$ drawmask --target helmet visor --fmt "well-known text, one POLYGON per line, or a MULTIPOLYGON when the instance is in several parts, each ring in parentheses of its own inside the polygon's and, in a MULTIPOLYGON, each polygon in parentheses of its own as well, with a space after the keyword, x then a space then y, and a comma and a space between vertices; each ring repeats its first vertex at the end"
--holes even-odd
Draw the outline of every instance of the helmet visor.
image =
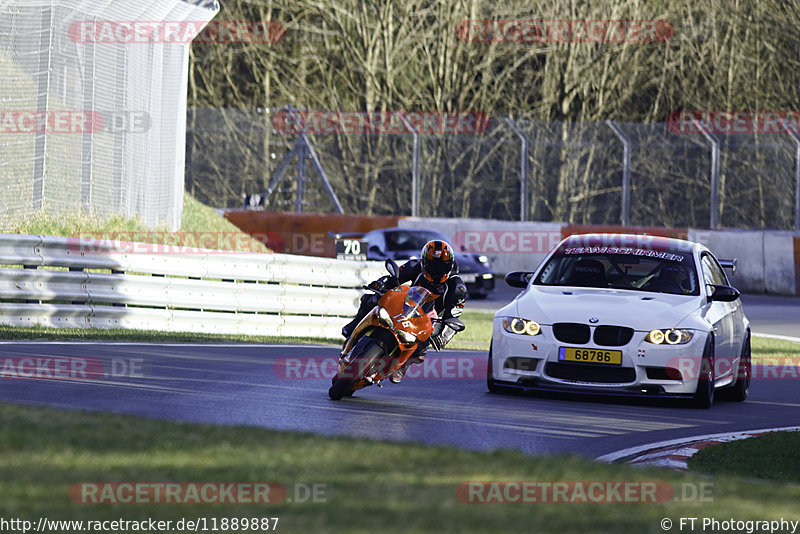
POLYGON ((423 263, 424 271, 432 278, 434 282, 441 282, 445 280, 452 270, 452 260, 448 261, 440 260, 428 260, 423 263))

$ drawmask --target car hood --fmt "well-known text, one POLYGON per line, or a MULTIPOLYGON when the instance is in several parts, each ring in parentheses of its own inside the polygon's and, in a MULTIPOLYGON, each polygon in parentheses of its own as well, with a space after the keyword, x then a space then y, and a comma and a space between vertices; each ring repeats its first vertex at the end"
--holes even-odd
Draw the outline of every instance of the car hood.
POLYGON ((532 286, 517 298, 516 302, 518 316, 548 325, 559 322, 589 323, 590 318, 597 318, 597 324, 627 326, 636 330, 645 331, 655 328, 669 328, 679 326, 683 319, 699 308, 702 297, 627 290, 589 288, 532 286))

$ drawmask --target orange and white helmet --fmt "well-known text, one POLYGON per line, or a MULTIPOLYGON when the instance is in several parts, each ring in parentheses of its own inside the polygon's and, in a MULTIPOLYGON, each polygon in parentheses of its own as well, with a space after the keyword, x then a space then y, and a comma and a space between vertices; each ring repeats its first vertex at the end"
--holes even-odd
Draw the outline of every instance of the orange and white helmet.
POLYGON ((452 272, 455 260, 452 248, 447 242, 439 240, 431 240, 421 249, 421 260, 422 272, 427 280, 432 283, 438 284, 446 281, 452 272))

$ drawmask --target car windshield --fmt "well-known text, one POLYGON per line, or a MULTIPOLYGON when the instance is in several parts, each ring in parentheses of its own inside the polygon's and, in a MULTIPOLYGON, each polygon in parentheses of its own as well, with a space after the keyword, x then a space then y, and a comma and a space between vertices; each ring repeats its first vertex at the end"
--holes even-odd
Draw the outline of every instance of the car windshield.
POLYGON ((435 232, 414 230, 415 231, 400 230, 385 233, 387 251, 417 250, 421 250, 426 243, 432 240, 439 239, 443 239, 443 236, 435 232))
POLYGON ((553 255, 534 281, 535 285, 569 286, 622 289, 683 295, 699 295, 699 288, 692 254, 687 253, 655 252, 650 255, 620 254, 575 254, 568 250, 553 255))
POLYGON ((418 317, 423 315, 432 308, 432 304, 434 299, 434 295, 426 289, 420 286, 412 286, 407 293, 404 303, 404 308, 403 313, 408 318, 418 317))

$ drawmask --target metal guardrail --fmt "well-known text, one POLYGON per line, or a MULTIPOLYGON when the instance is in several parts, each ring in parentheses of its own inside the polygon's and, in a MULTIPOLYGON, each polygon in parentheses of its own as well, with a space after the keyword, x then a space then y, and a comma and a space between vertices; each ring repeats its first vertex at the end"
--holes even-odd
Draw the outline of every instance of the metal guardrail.
POLYGON ((382 264, 280 254, 243 253, 198 249, 185 253, 135 252, 149 245, 45 236, 0 234, 0 324, 29 326, 114 328, 287 336, 339 337, 341 328, 356 312, 363 285, 385 273, 382 264))

